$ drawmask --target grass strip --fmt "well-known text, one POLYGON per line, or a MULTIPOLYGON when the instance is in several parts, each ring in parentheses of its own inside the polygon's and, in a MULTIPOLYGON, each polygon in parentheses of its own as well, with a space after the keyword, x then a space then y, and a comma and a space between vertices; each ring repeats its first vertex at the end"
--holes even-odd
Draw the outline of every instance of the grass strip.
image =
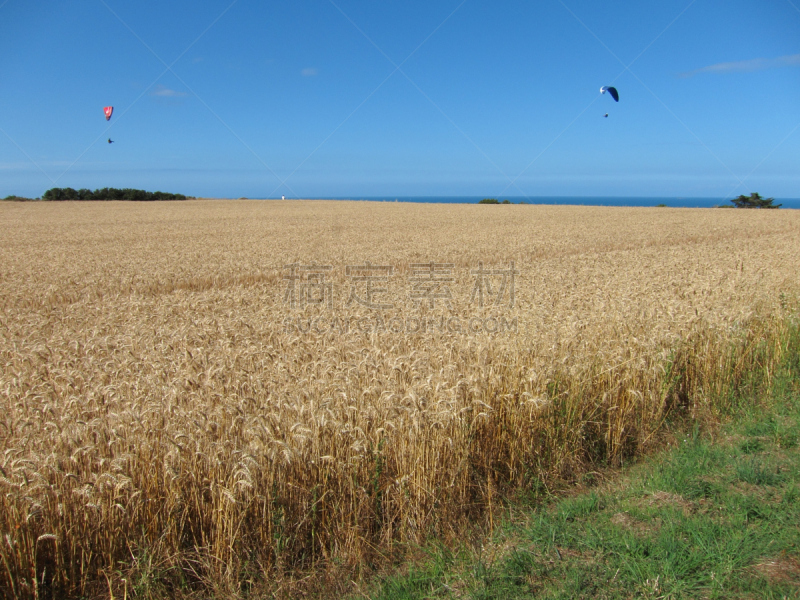
POLYGON ((555 498, 498 528, 489 542, 455 551, 439 547, 428 549, 429 557, 403 575, 386 579, 368 596, 379 600, 450 598, 490 599, 627 598, 800 598, 800 362, 796 350, 790 354, 767 399, 742 403, 733 418, 712 435, 686 434, 670 449, 644 460, 598 488, 569 497, 555 498))

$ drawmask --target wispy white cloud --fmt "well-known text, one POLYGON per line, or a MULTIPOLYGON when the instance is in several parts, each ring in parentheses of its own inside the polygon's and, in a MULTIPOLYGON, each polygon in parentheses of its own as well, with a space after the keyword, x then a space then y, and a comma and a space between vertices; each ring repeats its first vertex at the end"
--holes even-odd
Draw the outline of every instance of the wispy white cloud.
POLYGON ((679 77, 686 78, 705 73, 722 73, 751 72, 783 67, 790 66, 800 66, 800 54, 788 55, 775 58, 759 58, 741 61, 718 63, 678 74, 679 77))
POLYGON ((170 98, 183 97, 187 95, 187 93, 171 89, 166 87, 162 85, 158 85, 151 94, 151 95, 159 97, 170 98))
POLYGON ((0 171, 12 170, 16 171, 17 170, 32 169, 35 167, 31 163, 25 162, 0 162, 0 171))
POLYGON ((302 69, 301 74, 306 77, 315 76, 318 74, 318 70, 315 68, 306 68, 302 69))

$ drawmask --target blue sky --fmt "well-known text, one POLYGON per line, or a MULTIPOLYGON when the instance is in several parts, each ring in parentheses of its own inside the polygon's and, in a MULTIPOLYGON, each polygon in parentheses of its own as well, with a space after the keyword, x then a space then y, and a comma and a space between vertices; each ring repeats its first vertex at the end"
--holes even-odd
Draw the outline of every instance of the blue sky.
POLYGON ((800 0, 664 0, 659 2, 575 0, 508 1, 464 0, 433 1, 297 0, 281 3, 250 0, 139 1, 105 0, 0 0, 0 195, 39 196, 50 187, 131 187, 209 197, 343 197, 437 195, 516 196, 587 195, 729 197, 754 191, 778 198, 800 198, 800 0), (602 84, 618 87, 620 103, 598 92, 602 84), (116 108, 108 124, 101 110, 107 104, 116 108))

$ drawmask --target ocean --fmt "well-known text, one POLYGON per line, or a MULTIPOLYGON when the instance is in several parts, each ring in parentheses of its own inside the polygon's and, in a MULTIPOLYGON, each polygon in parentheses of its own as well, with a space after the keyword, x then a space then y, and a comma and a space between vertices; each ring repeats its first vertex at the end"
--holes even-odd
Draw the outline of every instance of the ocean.
MULTIPOLYGON (((662 204, 668 207, 699 208, 711 208, 722 205, 730 205, 730 201, 718 198, 700 197, 628 197, 606 196, 534 196, 530 197, 506 196, 498 196, 499 201, 507 200, 514 204, 524 203, 531 204, 643 207, 654 207, 662 204)), ((318 198, 320 199, 368 201, 459 204, 475 204, 487 196, 373 196, 367 197, 355 196, 350 197, 318 198)), ((774 204, 782 204, 782 208, 795 209, 800 209, 800 198, 775 198, 774 204)))

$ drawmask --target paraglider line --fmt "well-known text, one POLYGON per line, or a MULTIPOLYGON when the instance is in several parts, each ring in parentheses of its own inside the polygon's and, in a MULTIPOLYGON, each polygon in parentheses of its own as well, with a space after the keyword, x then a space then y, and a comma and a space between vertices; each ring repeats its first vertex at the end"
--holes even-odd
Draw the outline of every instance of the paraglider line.
MULTIPOLYGON (((100 135, 97 136, 86 148, 53 182, 54 184, 59 180, 103 137, 104 137, 113 125, 109 124, 100 135)), ((124 110, 114 119, 117 121, 123 117, 130 109, 167 71, 166 70, 155 80, 124 110)))
MULTIPOLYGON (((0 128, 0 131, 31 161, 54 185, 57 180, 53 180, 35 160, 12 138, 8 134, 4 129, 0 128)), ((1 4, 0 8, 2 8, 1 4)))
MULTIPOLYGON (((558 2, 572 14, 575 19, 624 67, 623 74, 626 70, 673 116, 715 159, 748 191, 750 191, 745 184, 697 135, 630 69, 630 66, 642 55, 644 51, 637 56, 627 67, 624 62, 588 27, 562 0, 558 2)), ((693 0, 656 38, 660 37, 696 0, 693 0)), ((655 40, 652 41, 645 50, 650 47, 655 40)))
MULTIPOLYGON (((86 149, 52 182, 55 183, 59 180, 103 137, 105 137, 108 132, 114 125, 110 124, 86 147, 86 149)), ((148 86, 144 90, 122 113, 115 117, 115 121, 119 121, 147 92, 161 77, 169 71, 166 69, 148 86)))
MULTIPOLYGON (((239 0, 235 0, 224 10, 217 17, 203 32, 199 34, 191 44, 168 66, 133 30, 104 0, 98 0, 152 53, 153 55, 167 67, 150 85, 146 87, 142 93, 120 114, 114 119, 117 121, 123 117, 152 87, 158 81, 168 72, 171 71, 171 67, 181 58, 207 33, 209 29, 221 19, 233 6, 239 0)), ((112 125, 110 124, 66 169, 61 175, 52 182, 55 183, 65 174, 108 132, 112 125)))
MULTIPOLYGON (((216 112, 171 68, 225 13, 239 0, 234 0, 171 64, 168 64, 103 0, 99 0, 166 68, 156 81, 168 71, 172 73, 222 124, 236 139, 240 141, 273 176, 280 181, 280 178, 269 166, 216 112)), ((296 194, 288 185, 286 187, 296 194)), ((141 98, 141 94, 137 99, 141 98)))
POLYGON ((790 0, 787 0, 788 3, 800 13, 800 9, 790 0))

